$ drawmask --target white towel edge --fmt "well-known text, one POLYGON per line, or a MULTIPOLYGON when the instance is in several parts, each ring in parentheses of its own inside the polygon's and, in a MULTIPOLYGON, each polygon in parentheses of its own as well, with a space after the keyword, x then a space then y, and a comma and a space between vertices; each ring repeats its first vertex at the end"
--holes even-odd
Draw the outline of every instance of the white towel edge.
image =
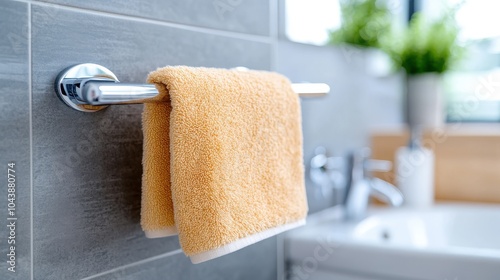
POLYGON ((174 226, 169 226, 171 227, 162 228, 164 229, 154 230, 144 231, 147 238, 158 238, 171 236, 179 234, 177 232, 177 228, 174 226))
POLYGON ((197 254, 190 256, 191 262, 194 264, 196 264, 210 260, 236 251, 265 239, 283 232, 306 224, 306 220, 304 219, 298 221, 287 224, 269 229, 240 239, 233 242, 225 245, 221 247, 197 254))

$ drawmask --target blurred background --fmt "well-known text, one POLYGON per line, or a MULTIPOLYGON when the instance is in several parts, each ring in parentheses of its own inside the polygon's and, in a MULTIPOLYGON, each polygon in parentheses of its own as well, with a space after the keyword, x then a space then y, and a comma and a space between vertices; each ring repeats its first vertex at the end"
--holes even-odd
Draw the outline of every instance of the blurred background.
MULTIPOLYGON (((478 108, 461 117, 455 115, 476 89, 477 81, 488 78, 498 81, 499 45, 499 39, 500 31, 496 27, 499 20, 496 14, 500 4, 494 1, 482 0, 473 1, 463 0, 401 0, 371 1, 380 8, 378 11, 370 10, 370 7, 360 8, 356 2, 371 2, 367 1, 315 0, 309 1, 285 0, 284 21, 284 34, 290 41, 321 46, 328 45, 340 45, 344 44, 386 50, 400 43, 404 36, 400 30, 407 28, 412 17, 416 14, 420 14, 427 21, 431 21, 453 11, 454 20, 448 23, 457 27, 457 37, 456 44, 464 48, 459 57, 455 59, 449 69, 444 76, 444 90, 446 102, 446 121, 451 122, 457 121, 470 122, 498 122, 500 117, 498 96, 493 94, 479 101, 478 108), (361 30, 366 36, 386 41, 379 45, 375 40, 369 41, 357 40, 349 37, 335 36, 346 27, 347 23, 352 35, 361 30), (342 7, 352 20, 343 22, 342 7), (393 33, 390 39, 386 39, 389 33, 393 33), (361 28, 367 25, 373 25, 365 29, 361 28)), ((377 53, 373 55, 374 63, 371 74, 383 77, 389 75, 388 70, 391 66, 388 59, 377 53)), ((436 44, 445 39, 436 37, 436 44)), ((362 37, 362 33, 357 34, 362 37)))

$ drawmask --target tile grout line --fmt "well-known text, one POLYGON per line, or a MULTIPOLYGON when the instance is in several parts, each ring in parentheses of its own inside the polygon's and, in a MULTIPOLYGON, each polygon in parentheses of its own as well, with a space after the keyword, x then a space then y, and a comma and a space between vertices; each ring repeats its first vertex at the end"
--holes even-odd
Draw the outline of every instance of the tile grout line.
POLYGON ((176 255, 180 253, 182 253, 182 249, 178 249, 169 252, 152 257, 140 260, 140 261, 135 262, 121 266, 102 272, 80 279, 83 280, 88 280, 95 279, 98 277, 106 275, 120 270, 139 265, 164 258, 170 257, 176 255))
MULTIPOLYGON (((274 1, 269 1, 269 27, 271 54, 271 59, 270 63, 272 71, 278 71, 278 58, 277 51, 278 53, 279 33, 279 0, 274 1)), ((280 234, 276 236, 277 243, 275 248, 277 257, 276 264, 276 279, 281 280, 285 279, 284 274, 284 267, 283 265, 284 261, 282 241, 282 235, 280 234)))
POLYGON ((152 19, 129 15, 114 13, 107 11, 92 10, 90 9, 70 6, 52 3, 43 2, 27 0, 15 0, 13 1, 29 3, 43 7, 49 7, 76 12, 85 13, 98 16, 104 16, 119 19, 138 22, 158 25, 185 30, 212 35, 220 36, 257 42, 266 43, 270 43, 270 36, 242 33, 235 31, 230 31, 192 25, 159 20, 157 19, 152 19))
POLYGON ((31 280, 35 279, 34 278, 34 240, 33 227, 33 186, 33 126, 32 103, 32 63, 32 35, 31 37, 32 29, 31 4, 28 1, 27 5, 28 35, 28 82, 29 88, 28 92, 29 110, 29 124, 30 158, 30 211, 30 264, 30 276, 31 280))
POLYGON ((271 49, 271 59, 270 63, 272 71, 276 71, 278 66, 277 65, 277 52, 279 36, 279 21, 278 23, 279 17, 279 5, 278 1, 269 1, 269 29, 271 49))

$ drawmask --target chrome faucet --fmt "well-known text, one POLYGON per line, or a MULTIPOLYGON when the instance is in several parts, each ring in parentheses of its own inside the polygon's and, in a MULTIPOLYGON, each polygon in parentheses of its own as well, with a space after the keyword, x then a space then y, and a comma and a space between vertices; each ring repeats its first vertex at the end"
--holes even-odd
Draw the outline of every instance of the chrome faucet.
POLYGON ((347 166, 345 157, 335 156, 328 156, 326 148, 319 146, 314 151, 314 155, 310 162, 309 176, 312 182, 319 187, 319 192, 323 199, 333 199, 333 204, 336 205, 343 204, 345 199, 346 177, 345 175, 347 166))
POLYGON ((349 155, 349 177, 346 190, 347 196, 345 202, 346 219, 357 220, 365 217, 370 197, 373 196, 395 207, 401 206, 404 201, 402 193, 393 185, 385 181, 378 178, 372 177, 371 172, 375 171, 384 172, 390 171, 392 167, 391 161, 377 160, 370 159, 371 151, 369 148, 364 148, 349 155))

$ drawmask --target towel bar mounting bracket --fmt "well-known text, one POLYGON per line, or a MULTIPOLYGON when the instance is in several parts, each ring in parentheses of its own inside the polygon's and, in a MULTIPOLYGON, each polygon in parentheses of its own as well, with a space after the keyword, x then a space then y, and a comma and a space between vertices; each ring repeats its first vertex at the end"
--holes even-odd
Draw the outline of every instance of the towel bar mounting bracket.
POLYGON ((103 66, 89 63, 85 63, 72 66, 65 69, 57 76, 55 83, 55 90, 58 97, 68 106, 76 110, 84 112, 95 112, 104 109, 109 105, 118 104, 131 104, 144 103, 144 101, 159 94, 154 84, 143 84, 121 83, 113 72, 103 66))
POLYGON ((100 65, 88 63, 70 66, 60 72, 55 81, 55 90, 58 97, 68 106, 76 110, 84 112, 95 112, 106 108, 109 105, 93 105, 87 100, 92 98, 91 94, 96 92, 89 92, 91 95, 86 96, 83 89, 88 81, 92 81, 109 82, 114 83, 119 82, 118 78, 108 69, 100 65))

